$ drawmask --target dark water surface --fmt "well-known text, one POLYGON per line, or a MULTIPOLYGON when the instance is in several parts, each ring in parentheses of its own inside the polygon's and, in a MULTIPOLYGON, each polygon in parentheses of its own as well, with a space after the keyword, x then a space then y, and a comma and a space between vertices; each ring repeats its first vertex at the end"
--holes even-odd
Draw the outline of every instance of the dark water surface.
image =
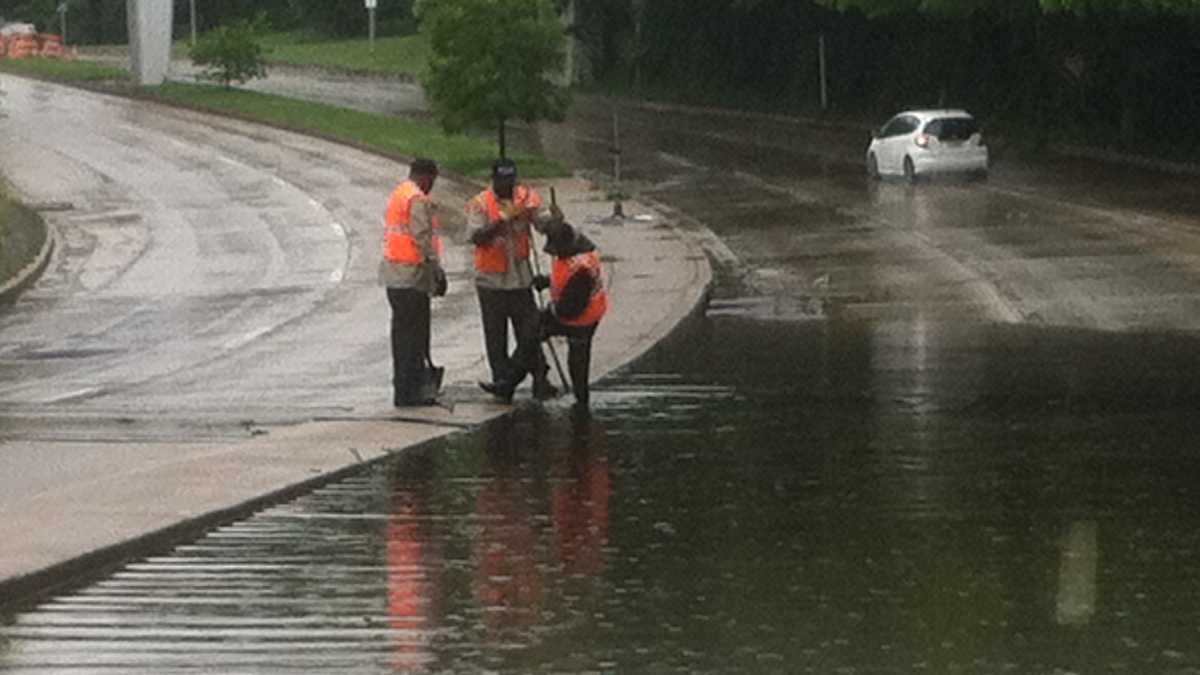
POLYGON ((596 393, 592 419, 575 419, 563 405, 523 409, 507 421, 418 450, 145 562, 0 624, 0 670, 26 673, 527 672, 759 673, 1200 673, 1200 453, 1197 449, 1200 341, 1183 335, 1118 334, 947 323, 767 322, 729 315, 696 321, 596 393))

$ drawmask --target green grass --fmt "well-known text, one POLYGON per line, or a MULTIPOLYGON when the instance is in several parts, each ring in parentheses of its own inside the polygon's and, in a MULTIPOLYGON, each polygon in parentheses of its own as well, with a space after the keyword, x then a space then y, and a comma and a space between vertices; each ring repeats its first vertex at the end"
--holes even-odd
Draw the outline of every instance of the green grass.
POLYGON ((366 38, 343 40, 315 40, 298 33, 287 33, 273 33, 263 37, 262 44, 268 51, 265 58, 270 63, 304 66, 314 66, 351 72, 412 77, 417 77, 423 72, 430 57, 430 48, 427 38, 423 34, 399 37, 376 37, 373 52, 366 38))
MULTIPOLYGON (((495 139, 468 135, 449 135, 431 121, 367 113, 279 96, 217 86, 168 83, 158 87, 133 87, 125 70, 78 61, 30 59, 21 61, 0 60, 0 71, 46 78, 67 83, 85 83, 119 94, 127 94, 239 117, 321 136, 398 157, 428 156, 436 160, 445 170, 475 179, 486 179, 496 152, 495 139)), ((540 156, 516 154, 514 158, 521 167, 522 175, 532 179, 567 175, 565 168, 540 156)))
POLYGON ((0 284, 10 279, 35 258, 44 243, 47 231, 38 216, 14 201, 7 195, 4 186, 0 183, 0 284))
MULTIPOLYGON (((389 154, 409 157, 421 155, 433 158, 445 169, 474 178, 486 178, 496 151, 494 141, 466 135, 448 135, 433 123, 364 112, 255 92, 216 86, 168 83, 158 87, 141 88, 139 94, 150 98, 264 122, 290 129, 312 133, 389 154)), ((538 156, 514 155, 524 177, 535 178, 563 175, 567 173, 561 165, 538 156)))
POLYGON ((45 58, 27 58, 25 59, 0 59, 0 71, 15 74, 78 82, 90 82, 110 80, 124 81, 130 79, 127 70, 81 61, 45 58))
MULTIPOLYGON (((265 51, 264 57, 268 65, 284 65, 317 67, 351 73, 416 78, 423 72, 430 57, 429 40, 423 35, 376 37, 373 51, 368 38, 340 39, 317 38, 297 31, 268 33, 261 37, 260 42, 265 51)), ((173 59, 190 59, 190 45, 186 39, 177 39, 172 46, 173 59)))

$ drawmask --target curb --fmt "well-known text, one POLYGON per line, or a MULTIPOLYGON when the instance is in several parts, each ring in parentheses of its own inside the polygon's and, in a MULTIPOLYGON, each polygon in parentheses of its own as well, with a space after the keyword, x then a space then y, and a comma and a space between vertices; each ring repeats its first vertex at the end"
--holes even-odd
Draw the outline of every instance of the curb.
POLYGON ((54 249, 56 240, 54 230, 42 221, 42 225, 45 230, 45 237, 41 249, 33 260, 16 273, 14 277, 0 284, 0 305, 7 305, 15 302, 20 293, 35 282, 47 267, 54 249))
POLYGON ((339 468, 238 503, 183 520, 171 525, 90 552, 22 576, 0 579, 0 613, 14 613, 33 606, 58 593, 83 586, 107 576, 129 562, 150 555, 149 551, 165 551, 176 545, 195 539, 214 528, 241 520, 267 508, 283 503, 350 476, 366 467, 388 461, 399 453, 441 441, 445 436, 389 451, 379 456, 339 468))
POLYGON ((1140 168, 1153 170, 1180 175, 1189 175, 1200 176, 1200 163, 1178 162, 1128 154, 1118 151, 1091 147, 1052 143, 1047 147, 1051 153, 1069 157, 1081 158, 1096 161, 1134 166, 1140 168))

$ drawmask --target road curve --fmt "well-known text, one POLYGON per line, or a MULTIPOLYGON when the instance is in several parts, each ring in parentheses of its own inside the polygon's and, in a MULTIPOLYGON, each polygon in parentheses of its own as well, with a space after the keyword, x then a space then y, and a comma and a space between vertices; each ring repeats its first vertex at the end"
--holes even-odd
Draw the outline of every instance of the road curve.
MULTIPOLYGON (((3 171, 28 202, 58 207, 45 213, 58 239, 57 253, 39 284, 0 318, 0 408, 45 415, 56 410, 107 417, 154 415, 256 420, 289 419, 348 409, 385 397, 391 370, 386 344, 386 301, 375 280, 375 232, 384 198, 405 167, 395 162, 313 139, 237 122, 11 77, 1 77, 7 115, 0 123, 5 150, 3 171)), ((474 311, 465 292, 443 302, 438 312, 454 315, 474 311)), ((444 180, 437 188, 448 204, 458 204, 465 188, 444 180)), ((462 369, 479 359, 477 353, 435 354, 462 369)), ((464 277, 464 255, 451 251, 451 279, 464 277)))

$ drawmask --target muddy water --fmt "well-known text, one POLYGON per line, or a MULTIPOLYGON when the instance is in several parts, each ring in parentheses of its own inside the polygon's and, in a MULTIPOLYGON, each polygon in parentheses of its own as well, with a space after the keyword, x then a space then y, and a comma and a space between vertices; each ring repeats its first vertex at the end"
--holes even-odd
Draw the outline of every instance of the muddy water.
POLYGON ((731 312, 684 327, 662 347, 596 391, 592 418, 575 418, 564 405, 522 409, 511 419, 424 449, 120 571, 107 579, 6 620, 0 631, 0 670, 25 673, 315 672, 1058 673, 1184 673, 1200 669, 1200 539, 1194 523, 1200 504, 1196 373, 1200 343, 1183 335, 1132 335, 977 324, 770 322, 731 312))

